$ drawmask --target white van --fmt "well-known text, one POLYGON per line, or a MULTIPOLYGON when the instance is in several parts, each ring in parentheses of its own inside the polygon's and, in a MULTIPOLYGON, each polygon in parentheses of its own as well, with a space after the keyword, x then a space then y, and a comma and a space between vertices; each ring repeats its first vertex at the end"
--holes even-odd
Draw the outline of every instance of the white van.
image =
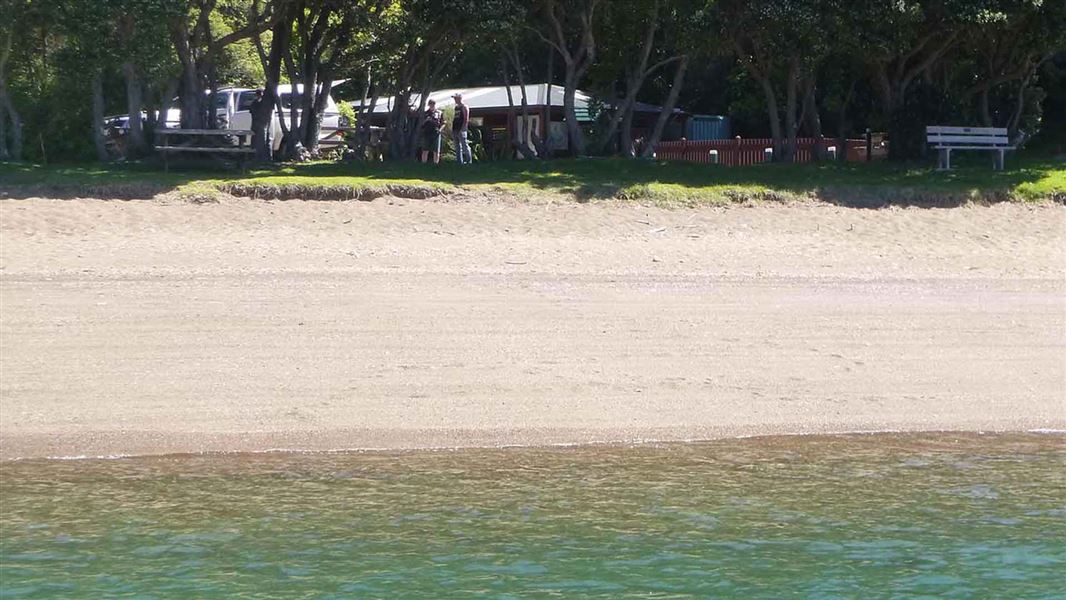
MULTIPOLYGON (((218 89, 215 94, 214 102, 219 129, 251 129, 251 116, 250 109, 255 97, 255 89, 230 86, 218 89)), ((323 114, 322 129, 319 134, 320 146, 324 149, 333 149, 344 145, 343 138, 334 129, 350 125, 341 117, 334 99, 330 96, 323 114)), ((278 85, 277 91, 283 109, 285 122, 288 126, 293 97, 292 86, 287 84, 278 85)), ((104 129, 121 133, 128 129, 128 115, 123 115, 105 118, 104 129)), ((280 148, 282 139, 282 129, 277 109, 273 114, 270 133, 274 152, 280 148)), ((176 128, 180 126, 181 111, 176 107, 167 111, 166 126, 176 128)), ((297 87, 297 92, 302 92, 302 85, 297 87)), ((147 117, 142 112, 142 119, 147 117)))
MULTIPOLYGON (((250 109, 255 97, 255 89, 228 87, 219 89, 215 96, 215 104, 219 128, 226 129, 251 129, 252 123, 250 109)), ((329 149, 344 146, 343 139, 334 129, 348 124, 341 124, 341 117, 336 104, 330 95, 324 111, 319 138, 320 148, 329 149)), ((292 85, 279 85, 277 91, 283 111, 283 118, 288 126, 293 99, 292 85)), ((282 129, 277 109, 273 114, 271 129, 272 146, 275 151, 280 148, 282 137, 282 129)), ((297 93, 302 92, 302 85, 297 87, 297 93)), ((180 110, 176 116, 180 122, 180 110)), ((171 118, 168 114, 168 126, 171 118)))

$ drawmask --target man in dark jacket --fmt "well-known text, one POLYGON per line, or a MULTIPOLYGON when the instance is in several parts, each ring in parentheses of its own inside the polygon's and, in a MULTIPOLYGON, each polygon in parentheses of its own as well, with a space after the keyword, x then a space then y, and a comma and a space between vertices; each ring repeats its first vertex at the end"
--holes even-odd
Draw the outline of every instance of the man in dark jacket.
POLYGON ((422 149, 421 158, 423 163, 429 162, 431 155, 434 164, 438 164, 440 159, 441 141, 441 133, 444 123, 444 118, 436 108, 435 100, 429 100, 427 104, 427 108, 421 124, 422 149))

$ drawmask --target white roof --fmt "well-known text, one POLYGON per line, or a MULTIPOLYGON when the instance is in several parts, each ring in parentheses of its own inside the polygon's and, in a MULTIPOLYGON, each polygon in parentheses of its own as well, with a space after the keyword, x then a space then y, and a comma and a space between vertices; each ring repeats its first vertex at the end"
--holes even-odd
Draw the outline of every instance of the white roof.
MULTIPOLYGON (((507 90, 510 86, 514 106, 521 107, 522 93, 522 85, 462 88, 451 88, 433 91, 428 96, 427 101, 431 99, 436 102, 437 108, 442 109, 455 104, 453 95, 457 93, 462 94, 464 104, 472 109, 509 108, 507 90)), ((529 106, 547 106, 549 98, 552 106, 563 106, 564 89, 562 86, 542 84, 525 85, 526 101, 529 106)), ((375 106, 374 113, 386 113, 391 112, 394 96, 381 96, 375 106)), ((575 99, 575 111, 587 111, 591 95, 578 89, 575 99)), ((410 103, 417 108, 421 103, 421 94, 413 94, 410 103)), ((357 107, 371 103, 369 98, 361 102, 357 101, 351 103, 357 107)))
MULTIPOLYGON (((241 92, 253 91, 260 88, 250 88, 235 86, 225 86, 218 88, 217 92, 226 92, 230 91, 241 92)), ((293 88, 292 84, 278 84, 276 89, 278 94, 287 93, 291 93, 293 88)), ((296 87, 297 93, 302 93, 304 88, 302 84, 297 84, 296 87)), ((318 89, 322 86, 317 86, 316 89, 318 89)), ((209 93, 208 89, 205 93, 209 93)))

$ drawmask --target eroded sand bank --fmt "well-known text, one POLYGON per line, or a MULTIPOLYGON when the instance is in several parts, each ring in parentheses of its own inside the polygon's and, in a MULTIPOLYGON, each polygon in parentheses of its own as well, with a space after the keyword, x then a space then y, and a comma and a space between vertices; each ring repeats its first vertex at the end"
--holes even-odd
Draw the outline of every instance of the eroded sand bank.
POLYGON ((1066 207, 1007 205, 945 209, 895 208, 873 211, 812 204, 667 210, 618 203, 585 205, 469 198, 458 201, 274 202, 232 199, 201 206, 170 201, 0 200, 0 456, 15 457, 233 450, 372 448, 561 443, 856 430, 1012 430, 1066 426, 1066 207))

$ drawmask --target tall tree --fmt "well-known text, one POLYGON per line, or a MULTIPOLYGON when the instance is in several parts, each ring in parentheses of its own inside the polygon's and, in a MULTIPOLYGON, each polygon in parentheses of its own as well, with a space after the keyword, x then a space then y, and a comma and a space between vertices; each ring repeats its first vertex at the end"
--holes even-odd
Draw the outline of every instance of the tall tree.
POLYGON ((285 0, 251 0, 221 4, 219 0, 170 0, 170 14, 167 25, 181 70, 179 89, 182 128, 194 129, 207 127, 209 100, 204 92, 217 86, 215 69, 221 52, 235 42, 248 39, 269 29, 281 15, 285 0), (218 31, 217 22, 213 17, 220 17, 230 22, 230 30, 223 34, 218 31))
POLYGON ((833 4, 828 0, 722 0, 716 4, 718 29, 730 41, 740 64, 759 85, 763 93, 773 145, 774 161, 791 162, 795 159, 797 132, 806 119, 811 129, 820 129, 820 118, 805 112, 818 110, 815 95, 817 71, 827 52, 819 17, 833 4))
POLYGON ((104 137, 103 122, 105 107, 103 80, 115 62, 115 46, 110 42, 113 38, 115 17, 108 4, 89 0, 66 0, 56 3, 57 10, 55 14, 59 30, 64 37, 64 49, 58 56, 61 60, 64 68, 70 72, 86 74, 88 80, 86 103, 91 107, 84 124, 84 131, 88 132, 98 160, 105 161, 109 159, 104 137))
POLYGON ((114 54, 112 61, 118 65, 125 85, 127 113, 130 117, 126 153, 128 157, 137 157, 150 151, 150 134, 155 125, 156 117, 154 113, 158 99, 151 94, 151 90, 166 87, 166 83, 172 79, 176 64, 167 35, 166 22, 169 15, 169 0, 110 0, 104 4, 108 7, 108 38, 114 54), (147 114, 147 131, 142 125, 142 120, 132 116, 147 114))
POLYGON ((909 115, 905 110, 915 83, 928 76, 959 42, 967 18, 978 6, 971 0, 905 0, 898 2, 876 2, 864 3, 840 14, 849 21, 848 30, 860 38, 863 59, 870 71, 874 88, 880 100, 881 110, 889 131, 889 157, 896 159, 912 158, 925 152, 920 115, 909 115))
POLYGON ((287 139, 286 154, 293 157, 295 144, 299 143, 313 154, 317 151, 323 115, 335 80, 342 69, 352 67, 359 62, 357 52, 364 49, 365 41, 356 39, 365 36, 377 19, 393 5, 393 0, 294 0, 295 23, 290 48, 292 53, 286 56, 290 81, 299 84, 299 89, 294 89, 289 127, 293 132, 287 139))
POLYGON ((614 146, 618 137, 617 150, 624 156, 633 156, 632 126, 636 101, 648 78, 660 69, 683 59, 683 55, 662 52, 664 32, 663 25, 664 0, 621 0, 608 5, 605 11, 604 20, 609 33, 608 40, 600 54, 600 64, 614 72, 620 71, 624 89, 621 100, 611 99, 614 105, 609 118, 606 131, 600 138, 600 152, 614 146), (632 44, 630 40, 640 40, 639 44, 632 44))
POLYGON ((11 98, 8 86, 8 76, 17 27, 26 4, 25 0, 0 0, 1 12, 9 16, 6 22, 0 23, 0 161, 22 160, 22 119, 11 98))
POLYGON ((539 8, 544 24, 536 30, 543 40, 554 48, 564 63, 564 92, 563 105, 570 149, 576 157, 586 155, 586 143, 584 134, 578 122, 575 109, 577 89, 596 60, 596 43, 597 11, 603 0, 539 0, 539 8))
POLYGON ((392 159, 413 160, 419 131, 418 124, 425 109, 429 94, 447 67, 455 62, 462 43, 474 30, 484 4, 492 4, 484 0, 409 0, 394 5, 384 23, 380 37, 383 47, 392 50, 383 54, 380 83, 393 89, 387 126, 388 154, 392 159), (416 97, 418 104, 411 104, 416 97))
POLYGON ((704 33, 708 28, 711 14, 706 8, 705 3, 698 0, 670 0, 664 4, 664 26, 672 35, 666 36, 660 48, 660 53, 666 57, 664 66, 672 62, 676 64, 675 71, 659 114, 642 152, 642 157, 651 158, 669 123, 675 117, 674 112, 687 75, 689 66, 695 56, 705 56, 715 49, 717 42, 708 40, 704 33))
POLYGON ((540 113, 540 119, 534 119, 530 107, 527 86, 528 76, 526 56, 534 52, 554 53, 554 48, 543 43, 542 39, 533 33, 528 25, 533 15, 533 8, 527 0, 488 0, 480 3, 475 25, 470 33, 472 38, 487 42, 488 50, 482 54, 476 51, 456 66, 470 71, 469 61, 496 61, 497 78, 488 80, 504 85, 508 103, 508 127, 514 133, 510 139, 510 145, 523 159, 539 159, 549 157, 551 153, 547 138, 535 124, 546 115, 540 113), (513 83, 519 84, 515 90, 513 83))
POLYGON ((278 16, 271 30, 270 51, 265 51, 261 35, 257 33, 254 38, 262 63, 265 78, 262 97, 252 110, 252 142, 256 160, 266 162, 272 158, 273 149, 270 136, 274 111, 281 108, 278 92, 278 87, 281 77, 281 69, 285 54, 289 45, 297 8, 296 4, 291 2, 283 6, 277 6, 278 16))
POLYGON ((1054 52, 1066 46, 1066 3, 1037 0, 993 0, 986 11, 980 13, 977 24, 968 30, 960 45, 972 58, 974 69, 961 73, 964 99, 976 101, 976 111, 982 125, 1008 127, 1012 136, 1017 133, 1026 103, 1026 91, 1042 64, 1050 58, 1054 52), (994 92, 1002 89, 1003 102, 995 103, 994 92))

